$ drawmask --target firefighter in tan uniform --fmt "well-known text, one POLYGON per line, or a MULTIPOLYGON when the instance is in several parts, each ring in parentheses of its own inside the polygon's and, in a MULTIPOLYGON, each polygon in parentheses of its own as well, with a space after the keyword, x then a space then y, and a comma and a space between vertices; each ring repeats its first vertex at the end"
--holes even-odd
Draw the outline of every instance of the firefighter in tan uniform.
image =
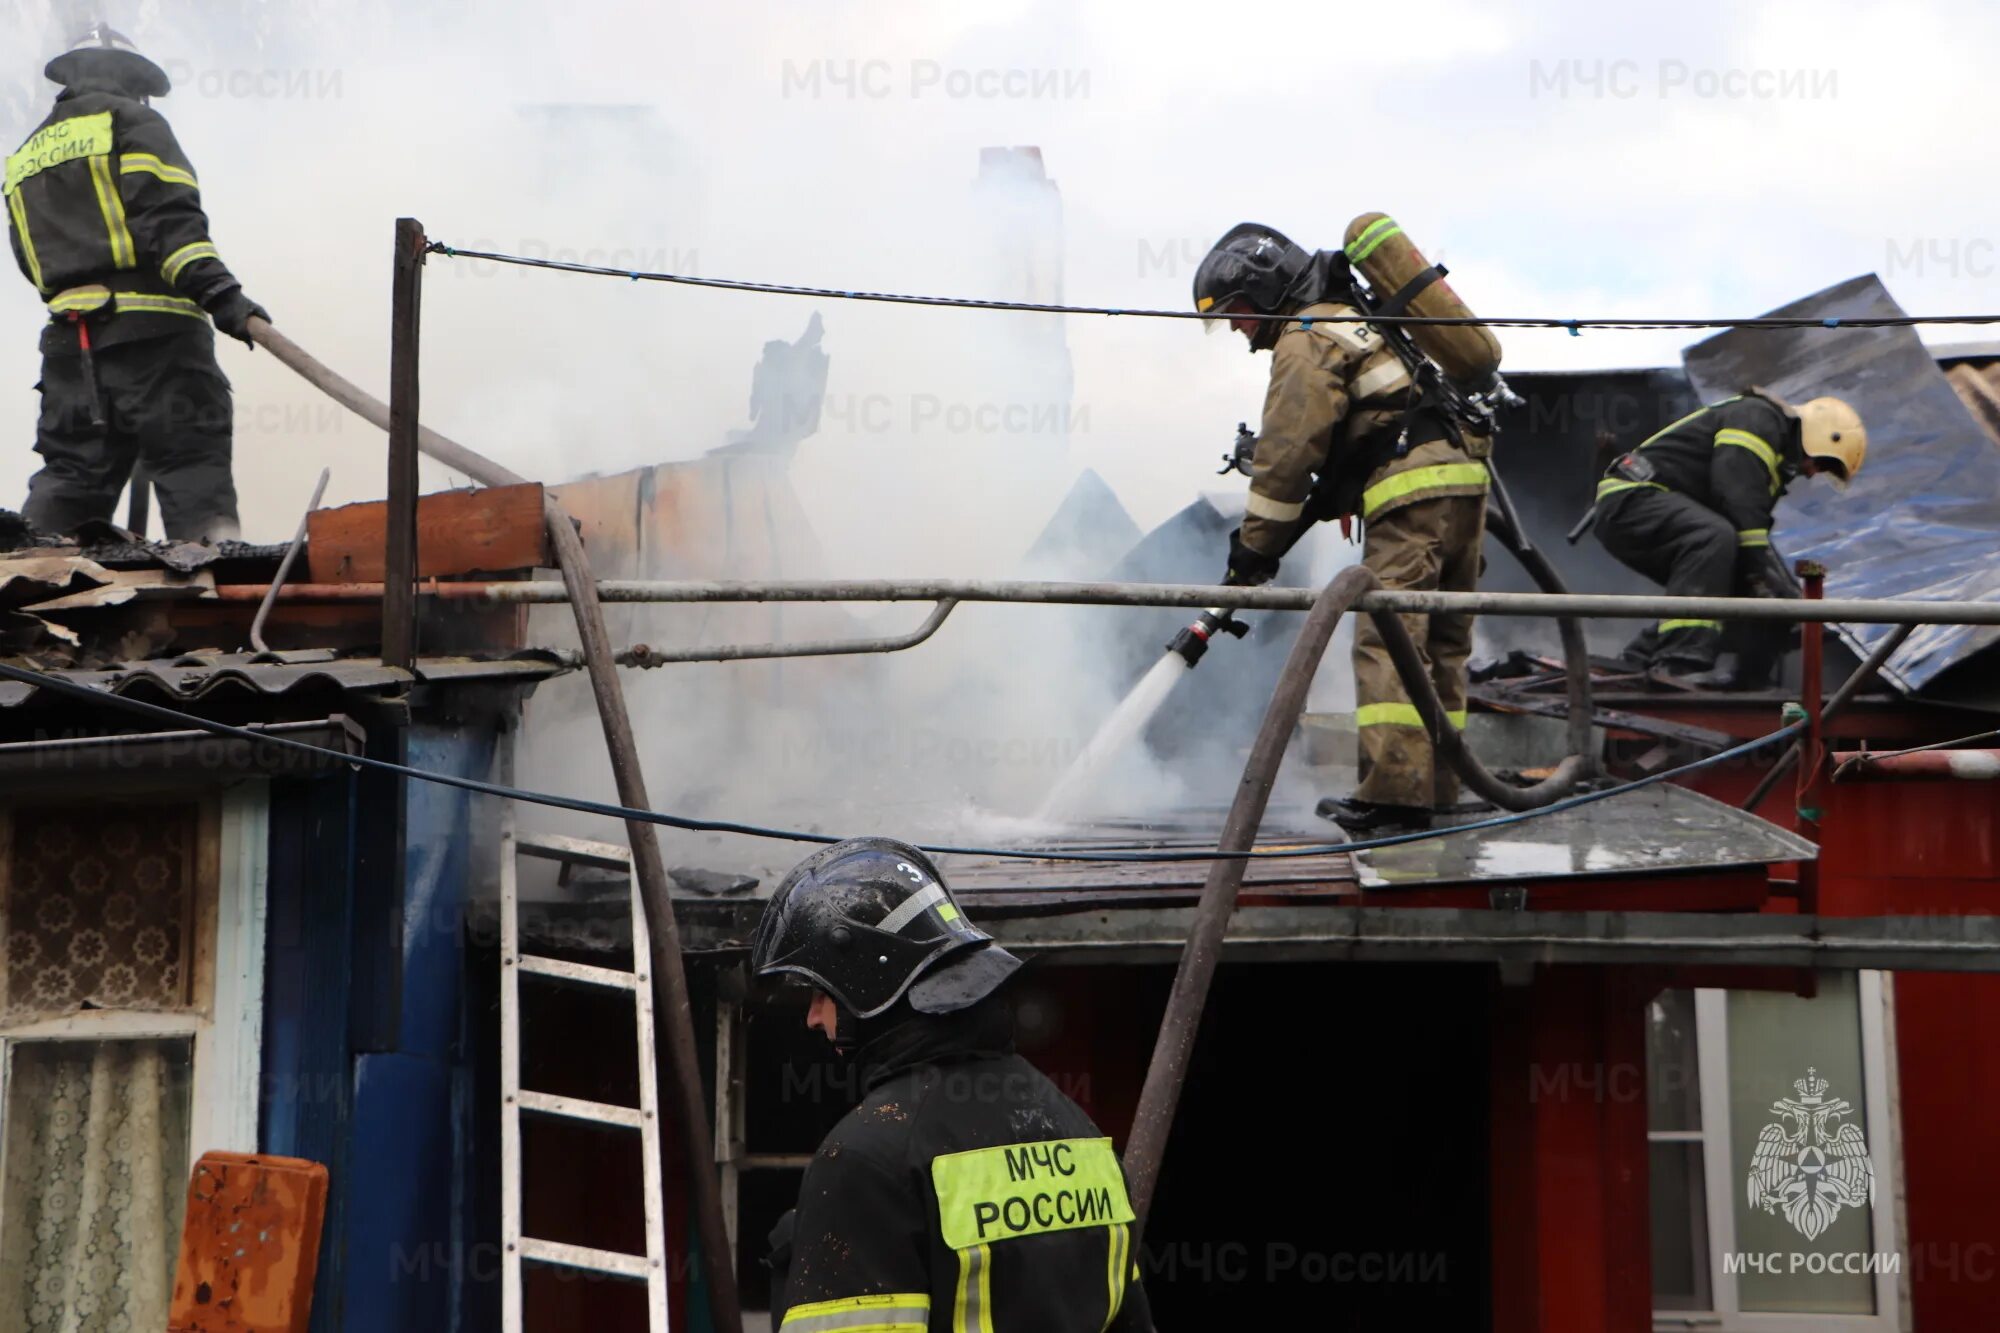
MULTIPOLYGON (((1321 322, 1324 316, 1355 316, 1345 258, 1339 251, 1310 254, 1269 227, 1245 223, 1225 235, 1201 264, 1193 283, 1197 310, 1206 313, 1295 316, 1291 320, 1231 319, 1255 352, 1270 349, 1273 358, 1244 521, 1231 538, 1226 584, 1256 586, 1276 575, 1280 560, 1315 521, 1359 516, 1364 528, 1363 562, 1391 589, 1471 591, 1480 571, 1490 437, 1466 431, 1418 400, 1407 366, 1377 331, 1362 323, 1321 322)), ((1361 784, 1352 798, 1323 802, 1321 809, 1353 835, 1429 827, 1433 813, 1456 805, 1457 777, 1436 760, 1427 734, 1370 619, 1358 622, 1354 652, 1361 784)), ((1465 665, 1472 646, 1472 616, 1439 614, 1403 617, 1454 725, 1465 725, 1465 665)))

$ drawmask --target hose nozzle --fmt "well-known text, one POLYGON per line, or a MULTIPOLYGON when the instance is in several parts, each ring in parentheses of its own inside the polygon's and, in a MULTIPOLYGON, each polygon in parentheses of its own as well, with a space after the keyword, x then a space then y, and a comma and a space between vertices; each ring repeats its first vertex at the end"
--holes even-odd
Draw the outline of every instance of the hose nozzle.
POLYGON ((1248 631, 1248 625, 1236 619, 1233 612, 1217 608, 1212 608, 1202 612, 1193 622, 1179 632, 1167 646, 1169 651, 1179 654, 1192 669, 1207 651, 1211 639, 1220 631, 1241 639, 1248 631))

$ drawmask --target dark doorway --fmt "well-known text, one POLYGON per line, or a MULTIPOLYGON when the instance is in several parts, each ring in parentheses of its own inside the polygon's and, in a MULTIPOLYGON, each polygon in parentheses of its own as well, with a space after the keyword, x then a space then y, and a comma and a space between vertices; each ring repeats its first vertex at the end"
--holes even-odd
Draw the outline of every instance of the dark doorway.
POLYGON ((1157 1324, 1162 1331, 1291 1326, 1331 1330, 1407 1327, 1475 1330, 1490 1327, 1488 970, 1479 967, 1328 964, 1227 965, 1218 975, 1165 1161, 1143 1256, 1157 1324))

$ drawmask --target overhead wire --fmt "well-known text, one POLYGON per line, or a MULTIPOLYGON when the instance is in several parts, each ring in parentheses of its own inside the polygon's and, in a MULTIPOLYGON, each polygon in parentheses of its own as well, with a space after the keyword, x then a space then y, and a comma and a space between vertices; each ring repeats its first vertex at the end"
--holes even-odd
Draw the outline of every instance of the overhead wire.
MULTIPOLYGON (((9 680, 227 738, 311 755, 319 759, 470 791, 478 794, 622 820, 644 822, 691 832, 723 833, 783 841, 828 845, 850 837, 723 820, 709 820, 532 790, 356 755, 198 716, 176 708, 118 694, 46 672, 0 663, 0 680, 9 680)), ((1484 820, 1364 840, 1233 852, 1186 849, 1138 849, 1096 852, 915 843, 930 854, 1069 862, 1132 863, 1294 859, 1374 850, 1519 824, 1684 776, 1747 755, 1798 734, 1806 724, 1797 721, 1761 737, 1685 764, 1608 788, 1581 793, 1533 810, 1508 813, 1484 820)))
MULTIPOLYGON (((623 279, 728 291, 930 307, 1112 317, 1206 321, 1222 320, 1300 322, 1296 314, 1231 313, 1033 302, 883 292, 708 277, 596 265, 459 247, 431 240, 425 250, 448 257, 623 279)), ((1782 316, 1694 318, 1445 317, 1356 313, 1351 315, 1314 315, 1304 323, 1358 323, 1405 326, 1475 326, 1560 329, 1577 335, 1585 329, 1623 331, 1694 329, 1890 328, 1936 325, 2000 325, 2000 314, 1861 316, 1850 317, 1782 316)))

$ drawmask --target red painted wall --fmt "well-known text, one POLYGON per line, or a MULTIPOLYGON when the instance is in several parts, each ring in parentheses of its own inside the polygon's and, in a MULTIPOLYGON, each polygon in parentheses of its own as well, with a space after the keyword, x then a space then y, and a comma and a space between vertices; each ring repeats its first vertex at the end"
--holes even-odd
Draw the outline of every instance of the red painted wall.
POLYGON ((1492 1052, 1493 1333, 1641 1333, 1652 1326, 1646 1123, 1644 1014, 1658 977, 1628 969, 1568 967, 1539 970, 1530 985, 1496 988, 1492 1052))
MULTIPOLYGON (((2000 1159, 2000 1142, 1980 1128, 2000 1094, 2000 1049, 1986 1035, 2000 1030, 2000 975, 1900 972, 1895 981, 1896 1030, 1907 1226, 1906 1265, 1917 1331, 2000 1329, 2000 1159)), ((2000 911, 2000 788, 1985 783, 1956 781, 1833 783, 1824 830, 1822 895, 1828 911, 1852 915, 1967 915, 2000 911)))

